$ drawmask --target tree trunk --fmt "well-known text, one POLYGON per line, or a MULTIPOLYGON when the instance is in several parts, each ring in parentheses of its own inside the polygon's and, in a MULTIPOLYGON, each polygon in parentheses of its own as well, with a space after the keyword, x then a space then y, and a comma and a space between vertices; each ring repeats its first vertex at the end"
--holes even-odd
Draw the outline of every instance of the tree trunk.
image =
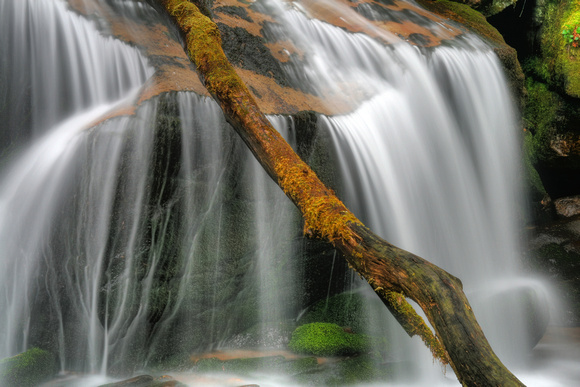
POLYGON ((329 241, 343 254, 352 268, 364 277, 410 335, 419 334, 437 358, 450 364, 462 384, 466 386, 519 386, 523 385, 501 362, 491 348, 481 329, 463 292, 460 280, 422 258, 394 246, 375 235, 358 220, 335 195, 295 153, 262 113, 249 92, 223 53, 219 31, 216 25, 193 4, 186 0, 157 0, 173 18, 185 38, 188 55, 195 64, 206 87, 221 107, 228 121, 242 138, 266 171, 303 213, 305 234, 329 241), (435 330, 435 336, 404 298, 411 298, 421 307, 435 330))

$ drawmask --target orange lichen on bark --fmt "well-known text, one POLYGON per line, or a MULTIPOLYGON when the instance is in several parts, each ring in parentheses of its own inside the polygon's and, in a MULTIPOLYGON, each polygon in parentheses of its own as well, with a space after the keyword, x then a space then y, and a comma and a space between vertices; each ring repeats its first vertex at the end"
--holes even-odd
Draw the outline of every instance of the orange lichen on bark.
POLYGON ((358 237, 349 226, 353 224, 363 225, 329 189, 322 185, 312 170, 303 162, 295 157, 290 158, 280 158, 276 160, 275 171, 280 178, 278 182, 283 191, 293 200, 300 209, 304 218, 304 234, 312 236, 317 236, 329 241, 333 244, 344 243, 354 246, 358 243, 358 237))
POLYGON ((284 191, 303 212, 305 233, 322 237, 334 244, 338 242, 353 245, 357 243, 356 236, 348 226, 350 223, 362 224, 329 189, 324 186, 309 167, 300 159, 259 110, 249 91, 227 59, 221 47, 221 39, 216 25, 199 11, 195 5, 183 0, 168 0, 164 2, 171 16, 175 17, 186 38, 188 54, 199 70, 210 93, 214 95, 224 110, 233 114, 228 114, 229 119, 243 126, 245 130, 241 135, 246 140, 249 136, 253 139, 248 144, 255 153, 260 153, 251 142, 256 141, 269 152, 260 152, 263 160, 269 160, 266 169, 284 191), (272 158, 273 153, 282 157, 272 158))

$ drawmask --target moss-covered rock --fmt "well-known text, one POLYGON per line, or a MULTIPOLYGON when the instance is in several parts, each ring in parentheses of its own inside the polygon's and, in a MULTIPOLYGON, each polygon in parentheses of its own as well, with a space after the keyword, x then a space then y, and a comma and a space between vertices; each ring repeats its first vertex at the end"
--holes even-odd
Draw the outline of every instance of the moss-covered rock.
MULTIPOLYGON (((525 139, 526 159, 539 173, 542 185, 550 196, 555 199, 560 197, 577 195, 580 191, 580 129, 578 125, 580 121, 580 106, 577 100, 559 94, 547 84, 536 80, 541 76, 537 72, 542 70, 537 68, 539 65, 537 61, 533 60, 527 63, 525 67, 530 75, 526 81, 528 96, 526 107, 524 111, 524 124, 527 131, 525 139)), ((540 195, 542 189, 537 179, 532 182, 535 191, 540 195)))
POLYGON ((539 36, 540 52, 536 66, 536 74, 541 76, 542 80, 550 86, 570 96, 580 98, 580 49, 575 42, 580 42, 577 28, 580 24, 580 4, 576 1, 569 0, 561 1, 547 0, 543 5, 541 15, 541 27, 538 32, 539 36))
POLYGON ((47 351, 37 348, 33 348, 14 356, 0 360, 0 384, 4 387, 19 387, 36 386, 51 377, 55 372, 55 360, 52 354, 47 351))
POLYGON ((330 323, 310 323, 298 327, 293 333, 289 344, 289 348, 298 353, 309 354, 317 356, 339 356, 350 355, 364 352, 370 348, 370 341, 368 336, 348 332, 338 325, 330 323))

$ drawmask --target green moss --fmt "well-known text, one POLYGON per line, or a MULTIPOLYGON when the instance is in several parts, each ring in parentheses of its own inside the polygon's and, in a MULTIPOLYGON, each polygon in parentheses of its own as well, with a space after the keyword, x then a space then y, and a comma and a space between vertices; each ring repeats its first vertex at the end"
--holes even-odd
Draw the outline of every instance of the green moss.
POLYGON ((541 69, 541 73, 544 81, 552 87, 557 88, 569 95, 575 97, 580 97, 580 48, 573 47, 568 41, 564 32, 576 27, 580 24, 580 2, 568 0, 560 2, 548 2, 544 9, 540 38, 541 48, 541 55, 539 59, 542 64, 535 66, 541 69))
POLYGON ((0 360, 0 384, 4 387, 17 387, 36 386, 47 379, 54 374, 55 368, 55 363, 53 355, 46 351, 38 348, 32 348, 18 355, 0 360))
POLYGON ((577 1, 571 1, 567 9, 564 13, 561 27, 561 31, 568 30, 572 30, 575 32, 573 38, 574 40, 571 45, 565 38, 563 34, 559 37, 563 42, 564 47, 559 56, 559 61, 557 62, 565 75, 565 89, 568 94, 575 97, 580 97, 580 42, 578 41, 580 32, 580 3, 577 1))
POLYGON ((300 326, 293 333, 288 347, 295 352, 300 353, 318 356, 339 356, 350 355, 364 352, 370 348, 370 341, 368 336, 345 332, 343 328, 335 324, 329 323, 313 323, 300 326))
MULTIPOLYGON (((530 75, 526 80, 528 95, 526 106, 524 112, 524 124, 527 131, 525 139, 525 162, 535 166, 540 165, 561 168, 580 168, 578 157, 563 157, 552 145, 559 139, 567 139, 572 147, 578 128, 578 122, 580 122, 580 110, 576 99, 562 96, 545 83, 534 80, 536 73, 533 66, 537 65, 538 61, 533 61, 525 66, 530 75)), ((575 156, 574 151, 570 151, 570 156, 575 156)), ((540 188, 536 181, 533 186, 540 188)))

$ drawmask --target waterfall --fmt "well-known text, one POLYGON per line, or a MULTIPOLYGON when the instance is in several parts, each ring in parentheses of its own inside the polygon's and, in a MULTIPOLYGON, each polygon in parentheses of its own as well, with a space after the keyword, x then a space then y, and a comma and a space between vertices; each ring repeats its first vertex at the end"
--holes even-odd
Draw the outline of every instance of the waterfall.
POLYGON ((2 23, 0 27, 0 46, 5 54, 0 61, 0 74, 3 86, 0 102, 0 116, 6 125, 0 136, 1 144, 19 143, 23 136, 38 135, 65 118, 91 106, 120 98, 127 90, 140 86, 149 75, 146 65, 136 49, 128 46, 113 38, 100 35, 96 24, 89 22, 81 16, 68 11, 64 2, 35 0, 19 1, 3 0, 0 4, 2 23))
POLYGON ((527 317, 515 299, 484 311, 477 301, 492 298, 495 289, 507 287, 517 291, 520 286, 542 294, 542 287, 533 281, 524 280, 519 265, 521 250, 517 220, 521 210, 518 198, 523 198, 518 177, 520 172, 515 110, 512 104, 500 64, 492 50, 470 35, 460 38, 454 45, 422 50, 404 43, 383 45, 365 35, 348 33, 337 27, 304 17, 304 13, 274 3, 285 30, 280 35, 293 40, 307 54, 305 75, 314 89, 341 88, 340 92, 371 96, 350 114, 321 118, 320 127, 329 133, 335 148, 342 184, 339 191, 347 206, 374 231, 396 245, 424 257, 462 279, 467 295, 474 300, 476 314, 497 351, 513 361, 522 358, 522 351, 528 347, 525 325, 527 317), (503 321, 499 330, 497 321, 503 321))
MULTIPOLYGON (((191 353, 235 346, 267 347, 277 343, 280 323, 295 320, 310 303, 346 287, 368 289, 357 278, 333 279, 339 267, 337 254, 300 236, 300 215, 232 131, 215 101, 188 92, 171 93, 139 105, 135 114, 97 122, 121 104, 134 104, 140 88, 154 72, 138 49, 109 36, 106 20, 76 14, 61 0, 0 0, 0 50, 11 53, 0 58, 0 205, 0 359, 36 346, 54 348, 62 370, 101 374, 128 373, 168 362, 185 363, 191 353), (314 295, 306 273, 312 266, 321 269, 323 294, 314 295), (312 255, 328 262, 307 262, 312 255), (247 338, 257 329, 262 338, 247 338)), ((419 49, 382 30, 378 39, 344 30, 308 16, 306 8, 270 0, 255 5, 277 20, 279 39, 289 39, 305 53, 303 59, 285 64, 287 76, 316 95, 336 94, 350 100, 352 112, 317 116, 318 136, 328 140, 336 191, 354 213, 383 238, 428 259, 462 279, 467 294, 494 348, 506 362, 517 363, 529 348, 525 312, 517 295, 542 297, 542 285, 521 275, 518 222, 521 188, 516 116, 498 60, 491 49, 474 37, 466 35, 436 48, 419 49)), ((367 307, 369 320, 384 327, 395 349, 392 360, 422 358, 418 363, 430 365, 429 353, 419 341, 409 340, 384 312, 367 307)), ((294 147, 300 136, 291 117, 271 116, 270 121, 294 147)), ((128 17, 158 17, 152 9, 140 2, 112 2, 128 17)), ((360 19, 349 7, 336 7, 348 17, 360 19)), ((422 377, 432 377, 428 368, 422 377)), ((375 11, 362 7, 369 16, 375 11)))

